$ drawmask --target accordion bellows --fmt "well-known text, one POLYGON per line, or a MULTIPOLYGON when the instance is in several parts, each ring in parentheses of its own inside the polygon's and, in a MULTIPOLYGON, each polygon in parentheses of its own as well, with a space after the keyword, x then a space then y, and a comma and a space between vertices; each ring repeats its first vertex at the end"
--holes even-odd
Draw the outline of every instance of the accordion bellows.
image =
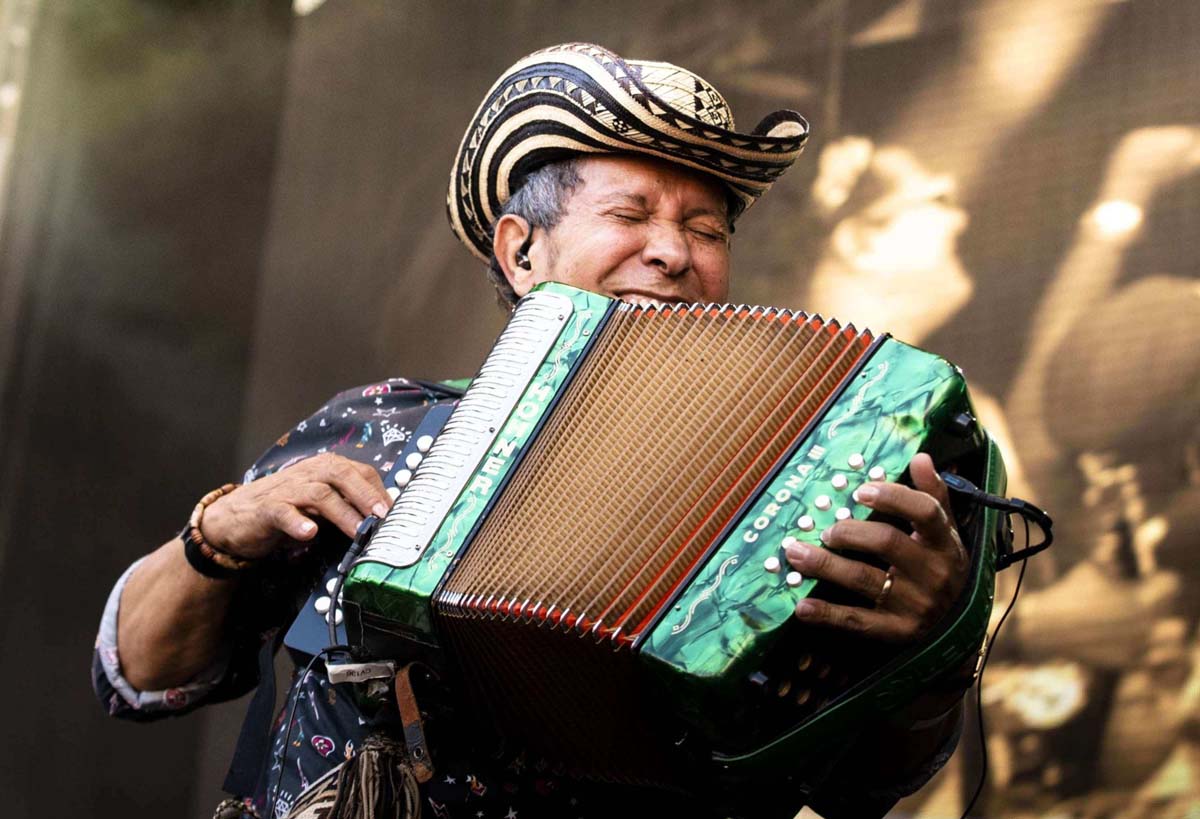
MULTIPOLYGON (((367 656, 430 661, 502 736, 568 762, 576 775, 660 784, 684 782, 705 764, 757 772, 794 755, 803 730, 884 710, 898 702, 895 673, 915 687, 977 648, 990 604, 990 561, 976 560, 971 593, 947 628, 922 646, 898 657, 801 631, 790 612, 801 596, 830 592, 787 572, 781 544, 789 536, 819 545, 819 532, 840 517, 867 517, 850 495, 868 477, 898 479, 917 450, 961 463, 997 483, 1003 472, 984 432, 974 423, 960 374, 941 359, 886 338, 794 311, 724 305, 637 307, 558 285, 546 285, 522 302, 453 416, 348 577, 346 594, 349 632, 367 656), (873 678, 886 679, 890 665, 892 680, 871 694, 873 678)), ((979 552, 989 546, 988 522, 980 520, 979 552)))
POLYGON ((518 617, 627 642, 638 636, 672 592, 868 347, 870 336, 786 313, 747 310, 662 312, 648 321, 634 309, 616 314, 576 378, 587 387, 567 394, 524 459, 521 481, 499 500, 445 589, 447 598, 467 601, 456 608, 518 617), (515 549, 512 533, 520 533, 520 547, 515 549))

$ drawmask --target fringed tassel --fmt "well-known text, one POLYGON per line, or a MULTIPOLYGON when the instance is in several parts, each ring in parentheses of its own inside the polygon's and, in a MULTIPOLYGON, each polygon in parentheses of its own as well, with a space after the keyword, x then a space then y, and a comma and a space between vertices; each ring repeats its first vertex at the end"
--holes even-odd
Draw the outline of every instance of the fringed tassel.
POLYGON ((220 803, 215 810, 212 819, 243 819, 248 816, 258 817, 257 813, 243 801, 238 799, 228 798, 220 803))
POLYGON ((404 744, 377 734, 367 738, 354 758, 344 763, 338 775, 337 786, 337 797, 326 819, 418 819, 421 811, 417 781, 407 759, 404 744))

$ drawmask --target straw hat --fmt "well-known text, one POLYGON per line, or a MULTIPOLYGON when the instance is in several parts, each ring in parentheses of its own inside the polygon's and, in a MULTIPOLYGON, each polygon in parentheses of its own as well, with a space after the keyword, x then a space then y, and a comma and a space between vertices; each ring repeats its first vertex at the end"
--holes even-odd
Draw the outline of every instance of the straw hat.
POLYGON ((715 88, 694 73, 668 63, 624 59, 597 45, 571 42, 535 52, 510 67, 488 92, 466 131, 452 168, 447 205, 452 229, 474 255, 487 262, 491 253, 490 228, 503 206, 527 175, 546 163, 572 155, 627 153, 648 154, 713 176, 728 188, 734 218, 755 202, 797 159, 808 136, 808 123, 794 111, 782 110, 765 117, 751 133, 737 133, 729 106, 715 88))

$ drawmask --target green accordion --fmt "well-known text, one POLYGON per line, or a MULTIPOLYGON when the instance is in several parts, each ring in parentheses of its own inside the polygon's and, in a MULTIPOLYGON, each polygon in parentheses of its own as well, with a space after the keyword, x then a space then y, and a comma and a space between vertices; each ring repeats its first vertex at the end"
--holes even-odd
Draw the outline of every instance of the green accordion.
POLYGON ((800 312, 730 305, 635 306, 562 285, 545 283, 521 301, 472 384, 346 578, 344 604, 350 641, 364 658, 425 662, 434 668, 454 697, 507 740, 564 761, 577 776, 671 786, 687 781, 750 781, 793 770, 800 759, 820 757, 979 652, 992 606, 995 552, 1006 522, 991 509, 956 506, 957 523, 973 559, 967 587, 956 607, 923 643, 894 649, 802 626, 792 614, 806 595, 842 601, 846 593, 788 571, 782 544, 789 537, 821 547, 819 535, 836 520, 872 514, 852 501, 853 490, 866 480, 904 480, 909 461, 920 451, 997 495, 1004 491, 1004 468, 997 449, 975 420, 962 374, 945 360, 891 339, 800 312))

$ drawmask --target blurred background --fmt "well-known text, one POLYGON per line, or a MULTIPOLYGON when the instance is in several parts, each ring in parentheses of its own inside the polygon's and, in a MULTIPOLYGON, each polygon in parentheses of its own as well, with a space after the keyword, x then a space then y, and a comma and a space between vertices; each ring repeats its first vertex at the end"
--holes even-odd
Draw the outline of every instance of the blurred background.
MULTIPOLYGON (((107 590, 124 567, 177 532, 200 493, 238 476, 275 438, 338 389, 394 375, 443 378, 471 375, 505 319, 479 267, 449 233, 444 214, 445 185, 462 130, 491 82, 522 54, 559 41, 593 40, 627 56, 679 62, 706 77, 728 97, 744 131, 777 107, 797 108, 814 124, 806 155, 737 228, 733 300, 803 308, 873 327, 943 354, 965 368, 985 423, 1005 442, 1014 492, 1056 512, 1059 544, 1031 566, 1020 604, 997 644, 983 694, 992 773, 975 815, 1017 817, 1200 816, 1200 652, 1196 639, 1200 480, 1200 4, 1187 0, 693 0, 678 2, 331 0, 0 0, 0 585, 5 725, 0 774, 5 816, 211 816, 245 703, 143 726, 109 720, 87 685, 90 649, 107 590)), ((949 767, 895 816, 957 817, 978 774, 981 739, 972 728, 949 767)))

